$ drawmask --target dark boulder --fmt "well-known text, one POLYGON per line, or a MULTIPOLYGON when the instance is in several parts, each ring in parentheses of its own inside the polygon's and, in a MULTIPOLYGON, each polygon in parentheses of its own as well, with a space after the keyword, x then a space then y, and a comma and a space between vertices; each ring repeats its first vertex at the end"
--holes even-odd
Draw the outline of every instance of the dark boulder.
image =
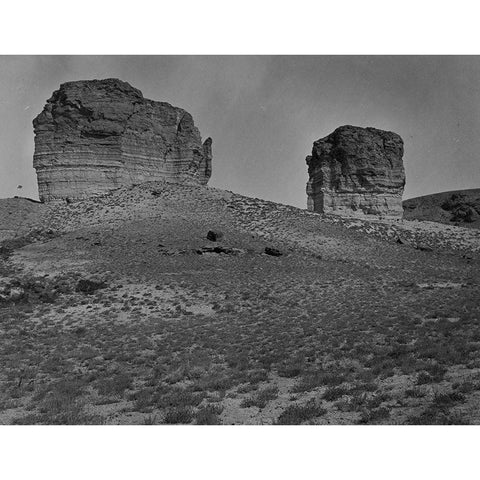
POLYGON ((283 254, 282 252, 277 249, 270 247, 266 247, 265 250, 265 254, 273 256, 282 256, 283 254))
POLYGON ((214 242, 219 241, 223 239, 224 235, 221 231, 217 231, 210 230, 207 234, 207 239, 214 242))
POLYGON ((105 288, 106 286, 105 282, 87 279, 80 279, 76 287, 76 291, 79 292, 87 294, 92 294, 96 292, 97 290, 105 288))

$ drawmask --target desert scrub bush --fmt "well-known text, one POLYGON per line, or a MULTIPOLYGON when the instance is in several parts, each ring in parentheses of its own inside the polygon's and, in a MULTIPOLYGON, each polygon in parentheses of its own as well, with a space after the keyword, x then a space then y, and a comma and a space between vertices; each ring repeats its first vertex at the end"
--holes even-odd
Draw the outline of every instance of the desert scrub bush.
POLYGON ((235 386, 238 382, 235 376, 230 376, 226 374, 207 374, 195 380, 192 385, 192 389, 195 391, 225 391, 235 386))
POLYGON ((274 386, 269 386, 259 390, 252 396, 246 398, 241 402, 240 407, 247 408, 255 406, 261 409, 265 408, 268 402, 277 398, 278 396, 278 387, 274 386))
POLYGON ((467 381, 459 383, 454 383, 452 387, 455 390, 463 394, 468 394, 472 392, 480 389, 478 384, 476 384, 470 381, 467 381))
POLYGON ((461 393, 454 391, 453 392, 443 393, 436 393, 433 400, 432 405, 442 408, 450 407, 456 403, 461 402, 465 399, 465 396, 461 393))
POLYGON ((246 376, 246 380, 250 382, 252 384, 256 384, 268 380, 268 371, 267 371, 263 369, 257 369, 248 371, 246 376))
POLYGON ((390 410, 386 407, 380 407, 378 408, 368 409, 363 411, 359 420, 358 419, 358 424, 365 424, 378 423, 390 417, 390 410))
POLYGON ((129 400, 135 401, 134 402, 133 410, 145 413, 151 410, 155 404, 155 392, 154 388, 149 387, 147 388, 143 388, 139 390, 134 392, 129 396, 129 400))
POLYGON ((428 406, 421 414, 408 417, 405 424, 414 425, 467 425, 468 423, 461 415, 449 412, 448 409, 440 408, 432 406, 428 406))
POLYGON ((101 281, 97 281, 88 279, 83 279, 79 280, 76 287, 76 291, 79 292, 87 294, 92 294, 96 292, 97 290, 101 289, 106 288, 106 286, 105 282, 101 281))
POLYGON ((38 389, 33 396, 33 400, 36 402, 42 401, 49 396, 60 404, 63 403, 68 403, 83 395, 85 386, 85 382, 81 379, 62 379, 50 383, 38 389))
POLYGON ((444 392, 442 393, 436 392, 432 401, 420 415, 412 416, 407 419, 407 424, 420 425, 427 425, 466 424, 466 421, 461 416, 461 415, 450 412, 450 409, 457 404, 465 400, 465 396, 461 393, 453 391, 451 392, 444 392))
POLYGON ((143 425, 153 425, 157 424, 157 416, 151 414, 144 417, 143 421, 143 425))
POLYGON ((156 400, 156 404, 159 408, 178 407, 191 407, 199 405, 202 401, 205 396, 201 393, 194 393, 186 389, 182 388, 175 388, 157 396, 156 400))
POLYGON ((300 375, 305 367, 305 362, 301 359, 294 361, 282 362, 277 368, 277 372, 279 376, 287 378, 294 378, 300 375))
POLYGON ((163 419, 163 423, 168 424, 190 424, 194 417, 194 411, 192 407, 187 407, 184 406, 180 407, 175 407, 167 409, 165 415, 163 419))
POLYGON ((241 384, 237 389, 237 393, 242 394, 249 393, 253 391, 258 390, 258 384, 244 383, 246 384, 241 384))
POLYGON ((364 393, 358 392, 354 392, 349 398, 343 399, 337 402, 335 405, 338 410, 344 412, 356 412, 362 410, 368 399, 367 393, 363 392, 364 393))
POLYGON ((12 280, 0 289, 0 304, 9 305, 7 304, 24 305, 42 303, 54 303, 60 294, 54 287, 52 282, 42 277, 32 277, 30 278, 17 278, 12 280))
POLYGON ((328 411, 324 408, 313 399, 312 399, 304 405, 299 405, 297 404, 288 406, 279 416, 276 422, 277 425, 299 425, 309 420, 312 420, 323 415, 328 411))
POLYGON ((198 425, 216 425, 221 424, 221 420, 220 420, 219 416, 222 412, 224 408, 220 405, 208 404, 198 409, 195 415, 195 423, 198 425))
POLYGON ((425 369, 430 375, 434 382, 438 382, 442 380, 443 380, 444 376, 447 371, 447 368, 435 362, 427 365, 426 364, 425 369))
POLYGON ((84 392, 84 383, 80 380, 60 380, 43 388, 34 395, 33 400, 35 403, 41 400, 38 406, 38 413, 31 414, 21 418, 16 421, 17 424, 44 424, 67 425, 98 424, 104 423, 100 417, 90 415, 84 412, 82 403, 80 399, 84 392))
POLYGON ((419 372, 417 379, 417 384, 420 385, 428 383, 437 383, 443 380, 445 374, 447 370, 444 366, 437 363, 432 363, 434 364, 429 364, 424 366, 424 371, 419 372))
POLYGON ((314 372, 308 372, 301 377, 299 382, 292 389, 292 393, 299 393, 309 391, 321 386, 337 386, 343 383, 347 378, 340 372, 336 372, 316 371, 314 372))
POLYGON ((348 394, 349 390, 349 389, 345 387, 340 386, 338 387, 328 387, 327 389, 322 396, 323 399, 327 401, 333 401, 338 399, 347 394, 348 394))
POLYGON ((129 389, 132 385, 133 379, 131 375, 126 373, 118 373, 109 378, 104 377, 96 381, 96 387, 100 395, 119 395, 123 394, 125 390, 129 389))
POLYGON ((17 417, 12 421, 12 425, 102 425, 106 422, 100 415, 92 415, 85 413, 80 405, 75 404, 74 408, 56 414, 46 413, 37 414, 35 413, 28 414, 22 417, 17 417))
POLYGON ((405 396, 408 398, 421 398, 425 397, 426 393, 421 388, 417 387, 415 387, 405 390, 405 396))
POLYGON ((383 358, 375 358, 370 364, 371 369, 373 374, 382 378, 387 378, 393 376, 395 372, 395 367, 398 365, 395 359, 387 357, 383 358))

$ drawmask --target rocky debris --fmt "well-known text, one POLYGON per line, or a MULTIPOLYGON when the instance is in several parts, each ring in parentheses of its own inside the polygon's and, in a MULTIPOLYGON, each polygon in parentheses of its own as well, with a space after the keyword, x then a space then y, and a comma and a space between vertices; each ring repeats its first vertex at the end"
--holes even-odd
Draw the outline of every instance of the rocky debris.
POLYGON ((364 219, 344 217, 336 215, 325 215, 321 220, 339 225, 345 228, 390 242, 418 249, 419 246, 436 251, 443 251, 472 252, 480 252, 480 232, 476 229, 468 229, 460 227, 447 227, 438 223, 427 221, 423 222, 373 217, 364 219))
POLYGON ((428 252, 433 252, 433 248, 427 245, 420 244, 415 246, 415 248, 418 250, 428 252))
POLYGON ((99 195, 122 186, 160 180, 178 183, 206 184, 211 176, 212 142, 210 138, 202 144, 200 133, 195 126, 191 115, 184 110, 166 103, 145 99, 141 91, 118 79, 79 81, 63 83, 47 102, 43 110, 33 121, 35 136, 34 167, 37 173, 39 196, 42 201, 71 200, 99 195))
POLYGON ((214 242, 219 241, 223 239, 224 235, 222 232, 218 231, 214 231, 210 230, 207 234, 207 239, 214 242))
POLYGON ((196 250, 196 253, 201 255, 207 253, 226 254, 230 254, 237 255, 243 253, 243 250, 237 248, 217 246, 213 247, 206 246, 196 250))
POLYGON ((3 278, 0 282, 0 305, 12 303, 18 304, 22 303, 24 304, 28 303, 32 304, 39 303, 54 303, 61 294, 71 293, 70 279, 63 277, 54 278, 50 279, 46 277, 22 277, 20 278, 3 278))
POLYGON ((19 285, 6 284, 0 286, 0 303, 17 302, 25 295, 25 291, 23 287, 19 285))
POLYGON ((467 227, 474 228, 480 228, 480 189, 445 192, 408 199, 403 202, 404 214, 404 218, 410 220, 424 220, 450 224, 453 223, 467 227))
POLYGON ((88 279, 80 279, 77 284, 76 289, 77 292, 79 292, 87 294, 92 294, 96 292, 97 290, 105 288, 106 286, 105 282, 103 281, 88 279))
POLYGON ((394 133, 369 127, 342 126, 326 137, 314 142, 311 156, 306 157, 308 168, 309 180, 307 184, 307 210, 323 213, 333 213, 345 215, 381 215, 401 217, 403 213, 402 204, 402 196, 405 183, 405 174, 403 164, 403 142, 400 136, 394 133))
POLYGON ((270 247, 266 247, 264 251, 265 253, 265 254, 273 256, 282 256, 283 254, 280 250, 270 247))

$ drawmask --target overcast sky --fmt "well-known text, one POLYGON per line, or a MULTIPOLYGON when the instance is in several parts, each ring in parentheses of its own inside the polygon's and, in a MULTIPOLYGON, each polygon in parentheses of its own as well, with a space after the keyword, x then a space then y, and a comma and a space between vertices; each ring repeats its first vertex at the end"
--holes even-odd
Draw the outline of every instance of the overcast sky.
POLYGON ((38 198, 35 172, 32 167, 33 145, 32 119, 41 111, 46 101, 62 82, 85 79, 117 77, 140 89, 146 98, 167 102, 190 111, 204 139, 210 135, 213 139, 213 174, 209 185, 248 195, 302 207, 306 205, 305 185, 307 180, 305 158, 311 151, 313 141, 326 136, 339 126, 347 124, 391 130, 401 135, 405 144, 404 162, 407 180, 404 198, 448 190, 480 187, 480 57, 401 56, 131 56, 0 56, 0 199, 18 194, 38 198))

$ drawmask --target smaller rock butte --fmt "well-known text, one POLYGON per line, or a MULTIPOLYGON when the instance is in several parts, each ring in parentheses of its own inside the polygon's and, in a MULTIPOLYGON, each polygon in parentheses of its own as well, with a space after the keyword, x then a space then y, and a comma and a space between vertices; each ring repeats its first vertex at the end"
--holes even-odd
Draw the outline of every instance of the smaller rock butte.
POLYGON ((306 157, 309 177, 307 185, 307 210, 323 213, 333 213, 347 215, 381 215, 399 217, 403 215, 402 198, 405 181, 405 174, 403 164, 403 142, 400 136, 394 133, 370 127, 365 128, 346 125, 338 128, 331 134, 313 143, 312 155, 306 157))
POLYGON ((34 167, 36 169, 40 200, 45 201, 64 199, 80 199, 102 194, 119 187, 151 181, 164 180, 181 183, 206 184, 211 176, 212 141, 209 137, 202 145, 200 132, 195 126, 191 115, 184 110, 166 103, 145 99, 141 91, 118 79, 107 79, 69 82, 62 84, 47 102, 43 110, 33 121, 35 136, 34 167))

